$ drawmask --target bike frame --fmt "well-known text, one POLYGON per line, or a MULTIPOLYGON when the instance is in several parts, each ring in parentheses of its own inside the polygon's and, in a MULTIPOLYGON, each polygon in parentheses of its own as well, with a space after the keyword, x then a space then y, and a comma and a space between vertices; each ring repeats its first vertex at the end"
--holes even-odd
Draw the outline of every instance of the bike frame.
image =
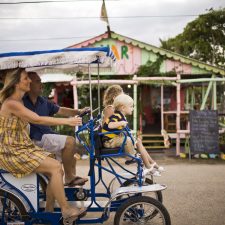
POLYGON ((119 149, 117 153, 113 153, 107 154, 96 155, 95 143, 96 141, 94 138, 94 132, 97 130, 100 116, 98 116, 94 119, 91 117, 89 121, 85 124, 78 128, 78 129, 75 133, 78 140, 84 147, 89 154, 90 172, 90 189, 89 196, 90 200, 89 205, 84 205, 89 208, 89 211, 94 211, 103 212, 102 217, 90 220, 82 219, 76 223, 84 223, 88 222, 91 223, 100 222, 102 223, 109 218, 110 212, 116 211, 121 204, 127 199, 125 197, 121 200, 116 200, 116 198, 123 195, 131 194, 137 194, 154 191, 159 191, 164 190, 167 186, 156 184, 147 187, 143 187, 142 185, 145 179, 143 176, 143 162, 141 158, 125 153, 124 146, 126 142, 127 136, 131 137, 132 141, 134 142, 133 138, 128 127, 124 128, 124 130, 118 132, 114 132, 98 133, 99 137, 111 133, 122 133, 124 136, 124 140, 122 145, 119 149), (136 172, 129 170, 115 160, 115 157, 129 157, 135 159, 137 163, 137 168, 136 172), (137 184, 136 187, 119 187, 116 191, 112 192, 111 187, 115 179, 122 186, 124 181, 129 180, 137 184), (109 173, 113 175, 114 177, 108 186, 103 179, 103 172, 109 173), (89 131, 90 141, 89 146, 81 137, 81 133, 84 131, 89 131), (108 199, 106 205, 103 207, 99 204, 97 198, 102 197, 108 199), (127 173, 122 174, 118 174, 113 167, 112 163, 116 164, 120 168, 127 173), (96 191, 99 184, 103 185, 105 189, 105 192, 100 192, 100 193, 96 191), (95 168, 97 168, 98 179, 96 180, 95 168), (102 166, 102 160, 105 160, 106 166, 102 166))

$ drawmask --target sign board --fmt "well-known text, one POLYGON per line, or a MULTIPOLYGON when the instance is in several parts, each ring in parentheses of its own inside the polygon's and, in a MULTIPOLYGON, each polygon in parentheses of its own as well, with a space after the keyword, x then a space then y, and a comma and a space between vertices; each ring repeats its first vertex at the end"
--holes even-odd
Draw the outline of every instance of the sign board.
POLYGON ((219 137, 218 116, 218 112, 215 110, 205 110, 199 111, 191 110, 190 113, 190 147, 191 153, 198 154, 204 153, 213 154, 219 153, 219 137))

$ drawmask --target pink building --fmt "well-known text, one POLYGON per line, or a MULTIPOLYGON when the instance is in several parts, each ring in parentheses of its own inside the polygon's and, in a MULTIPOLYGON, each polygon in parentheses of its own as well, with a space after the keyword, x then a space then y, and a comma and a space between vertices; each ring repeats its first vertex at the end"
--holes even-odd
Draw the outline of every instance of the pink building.
MULTIPOLYGON (((136 106, 137 112, 133 121, 133 127, 135 131, 139 130, 144 134, 151 136, 152 134, 159 135, 162 129, 166 130, 172 138, 176 138, 179 146, 181 137, 185 137, 185 133, 188 133, 188 110, 194 107, 200 109, 203 99, 204 93, 206 93, 206 83, 197 83, 191 79, 210 78, 214 75, 218 77, 225 75, 225 70, 184 56, 152 45, 135 40, 113 32, 107 32, 105 33, 80 43, 68 47, 74 48, 110 46, 117 59, 116 64, 111 72, 103 69, 99 72, 103 75, 114 75, 107 83, 114 83, 111 79, 124 81, 123 87, 128 90, 126 81, 134 81, 134 88, 133 97, 136 98, 137 105, 136 106), (153 62, 160 60, 159 74, 146 74, 144 77, 137 77, 136 74, 139 67, 145 65, 148 61, 153 62), (165 76, 159 75, 167 72, 173 72, 174 76, 165 76), (198 99, 201 91, 202 98, 198 99), (185 85, 181 85, 182 82, 186 82, 185 85)), ((79 85, 79 81, 70 83, 75 87, 79 85)), ((214 103, 209 103, 215 107, 217 100, 214 100, 214 103)), ((208 103, 204 102, 204 107, 208 103)), ((102 75, 101 79, 105 79, 102 75)))

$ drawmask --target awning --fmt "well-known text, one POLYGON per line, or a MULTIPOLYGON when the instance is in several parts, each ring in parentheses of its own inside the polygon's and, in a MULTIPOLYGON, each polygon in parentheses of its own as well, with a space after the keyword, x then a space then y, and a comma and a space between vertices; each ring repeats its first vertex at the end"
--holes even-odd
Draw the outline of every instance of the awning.
POLYGON ((55 73, 54 76, 51 74, 43 74, 40 76, 41 80, 42 83, 46 83, 51 82, 55 83, 56 82, 69 82, 69 83, 73 80, 73 76, 64 74, 61 74, 55 73))
POLYGON ((88 64, 92 64, 92 65, 100 63, 102 67, 110 67, 115 59, 114 55, 109 47, 101 47, 97 48, 71 48, 56 50, 33 51, 25 52, 20 52, 0 53, 0 70, 10 69, 15 68, 27 68, 30 70, 37 70, 40 68, 53 68, 65 70, 68 69, 72 69, 76 67, 81 67, 88 64))

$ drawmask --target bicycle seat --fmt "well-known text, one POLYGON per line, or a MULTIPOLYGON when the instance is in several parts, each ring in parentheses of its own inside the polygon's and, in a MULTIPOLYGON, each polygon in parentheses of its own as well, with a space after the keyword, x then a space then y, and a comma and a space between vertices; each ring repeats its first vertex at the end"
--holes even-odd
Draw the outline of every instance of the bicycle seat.
POLYGON ((97 129, 95 132, 94 130, 94 135, 95 147, 94 145, 95 149, 95 154, 96 156, 107 155, 112 154, 116 154, 120 153, 121 149, 121 147, 111 148, 106 148, 104 147, 102 142, 102 138, 99 134, 99 132, 97 129))

